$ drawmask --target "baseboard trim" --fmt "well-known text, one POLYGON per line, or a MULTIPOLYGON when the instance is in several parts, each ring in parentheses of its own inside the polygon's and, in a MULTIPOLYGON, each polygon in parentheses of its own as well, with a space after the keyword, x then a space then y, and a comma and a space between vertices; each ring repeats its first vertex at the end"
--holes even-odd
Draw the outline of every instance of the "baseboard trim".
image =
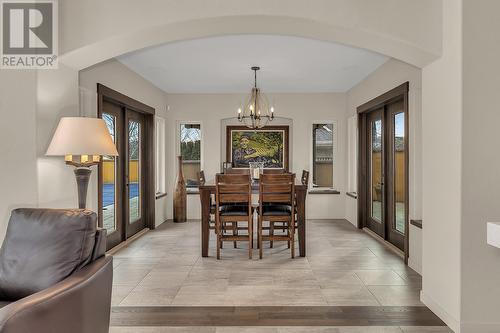
POLYGON ((420 300, 435 314, 442 320, 456 333, 460 333, 460 322, 446 311, 443 307, 422 291, 420 293, 420 300))
POLYGON ((143 229, 123 242, 114 247, 106 252, 106 254, 111 255, 113 255, 120 250, 129 245, 134 241, 141 237, 145 234, 150 230, 149 228, 145 228, 143 229))

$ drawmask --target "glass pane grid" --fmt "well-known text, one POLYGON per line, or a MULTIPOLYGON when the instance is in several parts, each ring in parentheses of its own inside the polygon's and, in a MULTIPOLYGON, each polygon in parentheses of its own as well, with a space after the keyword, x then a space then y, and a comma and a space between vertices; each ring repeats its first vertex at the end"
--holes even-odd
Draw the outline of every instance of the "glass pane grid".
POLYGON ((180 129, 180 151, 182 158, 182 170, 185 182, 187 187, 198 187, 198 173, 201 169, 201 124, 181 124, 180 129))
POLYGON ((378 222, 382 222, 383 212, 383 208, 382 201, 383 203, 382 166, 382 153, 383 149, 382 144, 382 119, 377 119, 371 123, 371 145, 370 143, 371 155, 370 161, 371 169, 371 217, 378 222))
POLYGON ((129 211, 129 223, 132 223, 138 220, 141 216, 141 200, 142 195, 141 190, 141 148, 141 132, 140 123, 136 121, 129 121, 128 144, 129 149, 128 164, 129 171, 128 175, 129 211))
POLYGON ((406 181, 405 183, 406 171, 405 128, 405 116, 404 112, 395 114, 393 117, 394 135, 394 148, 393 146, 394 154, 394 201, 394 221, 395 225, 394 228, 399 232, 403 234, 405 233, 406 212, 406 181))
POLYGON ((314 124, 313 127, 314 145, 313 150, 314 150, 313 173, 313 186, 318 187, 333 187, 333 148, 334 150, 333 124, 314 124))

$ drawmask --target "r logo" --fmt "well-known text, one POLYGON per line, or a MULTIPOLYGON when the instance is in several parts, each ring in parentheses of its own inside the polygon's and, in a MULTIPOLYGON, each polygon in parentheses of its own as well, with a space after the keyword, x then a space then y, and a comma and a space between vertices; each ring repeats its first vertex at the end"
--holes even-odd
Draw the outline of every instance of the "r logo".
POLYGON ((40 55, 53 53, 53 3, 49 2, 39 2, 35 3, 25 2, 10 2, 6 1, 2 3, 3 39, 3 55, 18 55, 35 54, 40 55))

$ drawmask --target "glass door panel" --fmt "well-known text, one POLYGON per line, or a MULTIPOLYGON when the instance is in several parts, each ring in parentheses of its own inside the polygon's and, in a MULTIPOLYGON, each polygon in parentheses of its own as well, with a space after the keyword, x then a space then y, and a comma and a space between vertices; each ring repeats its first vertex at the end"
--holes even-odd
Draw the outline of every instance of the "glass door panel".
POLYGON ((371 122, 371 142, 370 147, 371 151, 370 155, 371 175, 371 217, 378 222, 382 222, 383 218, 383 190, 382 157, 382 119, 377 119, 371 122))
POLYGON ((404 111, 404 103, 402 99, 391 103, 386 106, 388 123, 387 134, 389 147, 387 157, 387 187, 388 191, 387 196, 388 203, 387 214, 387 240, 399 248, 404 251, 407 219, 408 214, 407 199, 407 154, 406 131, 406 114, 404 111))
MULTIPOLYGON (((113 233, 117 228, 116 212, 117 192, 117 185, 116 181, 117 177, 117 162, 115 156, 103 156, 102 165, 103 174, 102 195, 102 212, 103 228, 106 229, 108 234, 113 233)), ((113 114, 103 113, 102 118, 105 122, 114 143, 116 144, 116 118, 113 114)))
POLYGON ((131 119, 128 123, 128 167, 129 172, 128 175, 128 189, 129 211, 129 223, 133 223, 141 218, 141 200, 142 196, 141 185, 141 148, 141 124, 137 121, 131 119))
MULTIPOLYGON (((107 230, 107 250, 125 240, 123 221, 123 198, 122 194, 124 181, 123 174, 123 164, 121 156, 103 156, 99 168, 99 226, 107 230)), ((103 101, 101 112, 101 117, 104 121, 109 132, 119 152, 123 145, 123 112, 122 107, 112 102, 103 101)))
POLYGON ((393 162, 394 172, 394 209, 395 223, 394 228, 399 232, 403 234, 405 233, 406 211, 407 210, 406 203, 406 167, 405 163, 406 159, 405 138, 405 113, 401 112, 393 115, 393 124, 394 128, 393 135, 393 144, 394 158, 393 162))
POLYGON ((385 188, 384 184, 385 170, 385 142, 384 135, 385 131, 384 114, 383 108, 369 112, 366 123, 366 134, 365 138, 366 146, 366 165, 367 169, 366 188, 367 194, 366 209, 367 215, 366 222, 366 226, 371 230, 382 237, 385 237, 385 221, 386 217, 385 210, 385 188))
POLYGON ((144 116, 130 109, 126 109, 126 141, 125 157, 126 169, 126 173, 125 177, 126 181, 126 206, 125 208, 127 216, 126 221, 127 226, 126 231, 126 238, 130 237, 145 228, 145 212, 144 208, 145 198, 145 179, 144 140, 144 116))

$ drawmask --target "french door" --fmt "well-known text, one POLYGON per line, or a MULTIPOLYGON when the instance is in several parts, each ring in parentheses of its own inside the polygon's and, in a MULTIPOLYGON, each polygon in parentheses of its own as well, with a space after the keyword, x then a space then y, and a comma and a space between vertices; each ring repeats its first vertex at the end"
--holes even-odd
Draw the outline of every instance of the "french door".
POLYGON ((386 216, 385 211, 386 202, 385 197, 385 159, 383 158, 385 154, 385 147, 383 138, 384 134, 383 109, 379 109, 371 112, 367 115, 369 124, 368 129, 369 133, 365 139, 369 141, 368 148, 368 154, 367 158, 369 163, 368 192, 368 214, 365 226, 384 238, 385 232, 385 220, 386 216))
MULTIPOLYGON (((151 125, 153 117, 128 107, 128 105, 114 99, 100 96, 98 114, 104 120, 117 148, 119 156, 104 156, 99 168, 99 225, 107 230, 107 249, 112 248, 147 227, 154 227, 154 189, 151 184, 154 171, 152 164, 152 151, 150 143, 152 139, 152 129, 151 125)), ((116 92, 114 96, 118 99, 123 97, 116 92)), ((105 92, 112 94, 112 90, 105 88, 105 92)))
POLYGON ((126 216, 125 220, 126 224, 126 237, 128 238, 144 228, 145 228, 145 222, 143 217, 144 205, 144 169, 144 127, 143 116, 136 112, 126 109, 126 127, 125 136, 126 152, 125 157, 126 161, 125 184, 126 188, 125 195, 126 195, 125 202, 126 216))
POLYGON ((407 126, 408 122, 407 97, 407 84, 383 95, 359 108, 360 116, 360 184, 359 194, 360 198, 358 212, 361 227, 366 227, 403 251, 407 254, 408 224, 408 161, 407 126))

